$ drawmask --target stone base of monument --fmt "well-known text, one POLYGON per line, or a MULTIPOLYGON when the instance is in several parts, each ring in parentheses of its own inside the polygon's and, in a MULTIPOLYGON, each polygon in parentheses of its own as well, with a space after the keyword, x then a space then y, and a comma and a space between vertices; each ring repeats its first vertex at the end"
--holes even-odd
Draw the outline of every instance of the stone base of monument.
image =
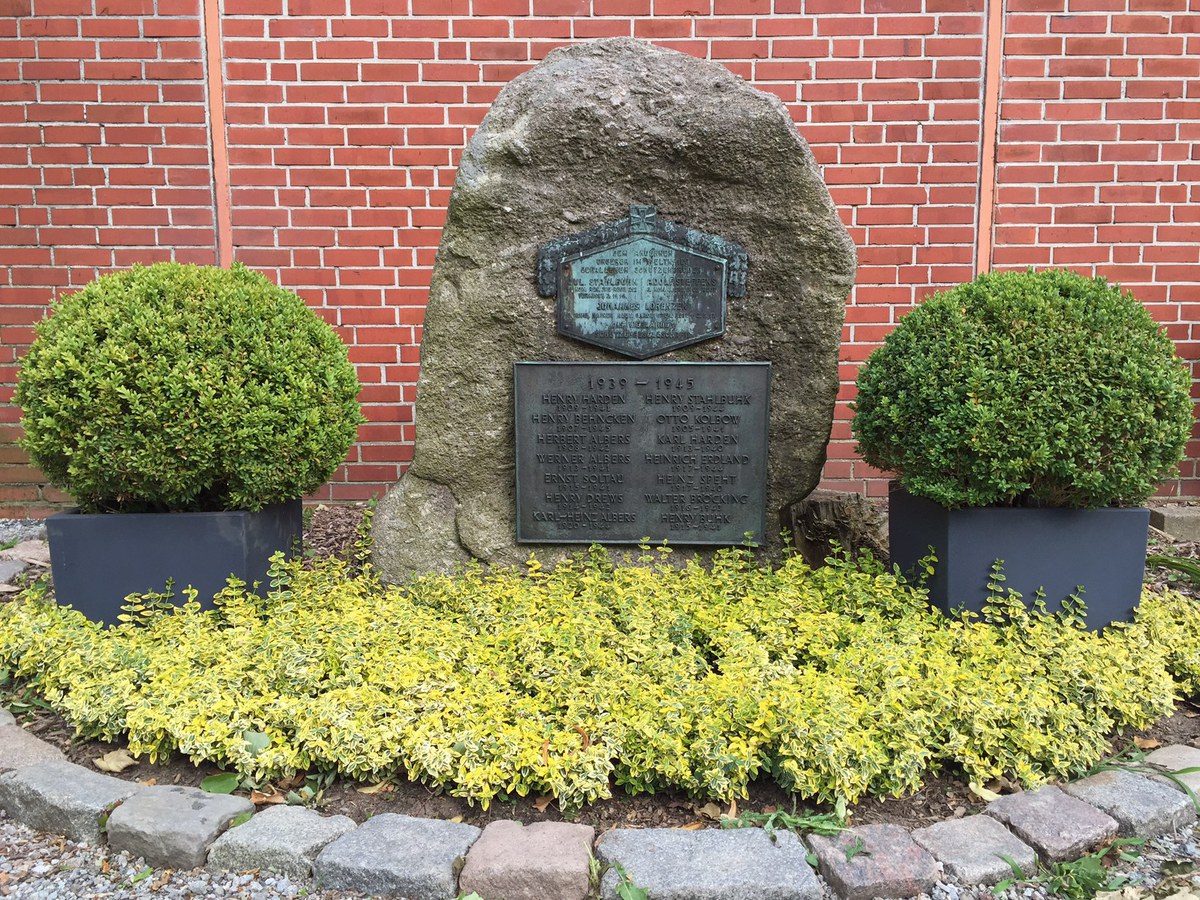
POLYGON ((124 600, 129 594, 165 591, 169 581, 179 603, 184 588, 195 587, 202 607, 211 608, 214 595, 224 588, 231 575, 249 584, 265 583, 272 554, 299 550, 302 533, 302 502, 298 499, 254 511, 82 514, 73 509, 47 518, 53 582, 58 603, 71 606, 93 620, 116 626, 124 600))
POLYGON ((855 557, 864 550, 883 562, 888 556, 888 517, 886 504, 854 493, 817 489, 802 500, 791 505, 783 514, 783 526, 790 535, 792 544, 811 567, 821 566, 834 551, 835 545, 855 557))
POLYGON ((889 529, 891 560, 906 574, 914 572, 917 562, 932 552, 938 557, 934 573, 926 582, 932 603, 944 611, 963 609, 980 612, 989 599, 994 564, 1002 562, 1005 589, 1019 592, 1027 606, 1041 591, 1048 611, 1058 611, 1066 597, 1076 593, 1087 605, 1086 621, 1089 628, 1096 631, 1113 622, 1131 620, 1141 594, 1150 511, 1143 508, 1074 509, 1001 507, 949 509, 893 486, 890 496, 889 529))

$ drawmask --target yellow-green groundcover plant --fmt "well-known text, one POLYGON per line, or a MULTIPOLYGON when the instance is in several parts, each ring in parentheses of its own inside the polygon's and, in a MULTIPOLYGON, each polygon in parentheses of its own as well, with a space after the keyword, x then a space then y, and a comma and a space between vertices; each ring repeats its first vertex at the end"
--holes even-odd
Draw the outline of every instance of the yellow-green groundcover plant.
POLYGON ((1094 634, 1061 617, 1030 613, 1015 599, 998 597, 989 620, 946 617, 928 608, 924 594, 869 563, 838 562, 813 571, 797 556, 777 566, 759 565, 744 551, 724 551, 710 567, 667 565, 647 554, 640 565, 614 567, 600 549, 546 572, 533 560, 527 569, 425 576, 404 587, 383 587, 369 569, 355 576, 341 562, 277 564, 272 589, 260 597, 232 585, 206 613, 194 601, 177 608, 145 597, 119 626, 106 631, 35 591, 0 610, 0 665, 28 681, 87 737, 128 740, 132 753, 160 757, 174 751, 260 779, 319 769, 370 782, 406 776, 480 803, 517 795, 552 794, 568 809, 610 795, 613 786, 633 792, 678 788, 705 799, 743 796, 751 780, 766 775, 802 797, 828 801, 913 792, 929 775, 948 769, 979 782, 1003 774, 1029 784, 1071 773, 1102 758, 1113 729, 1144 726, 1169 711, 1174 696, 1200 688, 1200 608, 1179 594, 1144 595, 1136 622, 1094 634))

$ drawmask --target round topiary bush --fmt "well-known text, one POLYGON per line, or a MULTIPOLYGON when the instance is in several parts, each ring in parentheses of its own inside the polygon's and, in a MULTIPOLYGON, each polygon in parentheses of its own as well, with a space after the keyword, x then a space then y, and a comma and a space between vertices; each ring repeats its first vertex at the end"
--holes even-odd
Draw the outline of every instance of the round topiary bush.
POLYGON ((1133 297, 1100 278, 1089 279, 1064 270, 988 274, 932 297, 905 316, 860 370, 853 428, 862 455, 871 465, 894 472, 907 490, 948 507, 998 505, 1093 507, 1141 504, 1180 460, 1192 426, 1189 373, 1175 354, 1174 345, 1133 297))
POLYGON ((295 295, 237 263, 230 270, 160 262, 103 276, 56 303, 53 314, 37 326, 37 335, 22 364, 15 399, 23 411, 24 447, 52 483, 71 494, 83 512, 255 510, 308 493, 328 479, 354 442, 360 418, 357 375, 337 334, 295 295))

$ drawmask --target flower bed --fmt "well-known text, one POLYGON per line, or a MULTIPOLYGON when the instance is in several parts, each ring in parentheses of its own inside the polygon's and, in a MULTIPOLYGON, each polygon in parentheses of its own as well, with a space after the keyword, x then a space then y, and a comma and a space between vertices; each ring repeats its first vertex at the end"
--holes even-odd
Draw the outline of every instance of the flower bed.
POLYGON ((1032 614, 1012 598, 997 597, 987 621, 929 611, 924 594, 868 563, 837 562, 814 572, 795 556, 777 567, 760 566, 740 550, 721 553, 709 570, 694 563, 677 569, 647 552, 643 565, 614 567, 598 549, 573 562, 544 573, 534 560, 526 570, 424 577, 402 588, 381 586, 370 571, 356 575, 341 561, 279 564, 267 597, 230 587, 206 613, 193 602, 176 608, 146 597, 116 629, 104 630, 34 592, 0 610, 0 664, 28 680, 87 737, 126 738, 133 754, 183 753, 261 780, 316 769, 372 782, 401 774, 481 803, 513 795, 552 794, 568 809, 608 795, 614 785, 632 792, 678 787, 702 798, 730 799, 762 772, 803 797, 831 801, 911 793, 931 774, 950 767, 981 783, 1002 774, 1030 785, 1098 761, 1112 729, 1143 726, 1166 713, 1176 692, 1195 693, 1200 670, 1200 606, 1179 594, 1145 595, 1136 622, 1096 636, 1066 617, 1032 614))

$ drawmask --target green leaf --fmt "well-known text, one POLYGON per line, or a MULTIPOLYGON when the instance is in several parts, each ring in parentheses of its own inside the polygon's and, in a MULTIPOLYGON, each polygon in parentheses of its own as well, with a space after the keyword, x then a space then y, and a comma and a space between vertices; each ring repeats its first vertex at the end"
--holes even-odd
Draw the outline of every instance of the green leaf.
POLYGON ((254 812, 248 811, 239 814, 235 816, 230 825, 231 829, 247 822, 253 817, 254 812))
POLYGON ((231 794, 237 789, 240 783, 240 779, 236 773, 220 773, 204 778, 200 785, 200 789, 207 792, 217 794, 231 794))
POLYGON ((846 860, 851 861, 856 857, 860 855, 867 856, 871 854, 865 849, 865 845, 861 836, 856 836, 853 842, 845 847, 844 851, 846 860))
POLYGON ((269 735, 259 731, 247 730, 243 732, 243 737, 246 742, 249 751, 252 757, 256 757, 270 746, 271 742, 269 735))

